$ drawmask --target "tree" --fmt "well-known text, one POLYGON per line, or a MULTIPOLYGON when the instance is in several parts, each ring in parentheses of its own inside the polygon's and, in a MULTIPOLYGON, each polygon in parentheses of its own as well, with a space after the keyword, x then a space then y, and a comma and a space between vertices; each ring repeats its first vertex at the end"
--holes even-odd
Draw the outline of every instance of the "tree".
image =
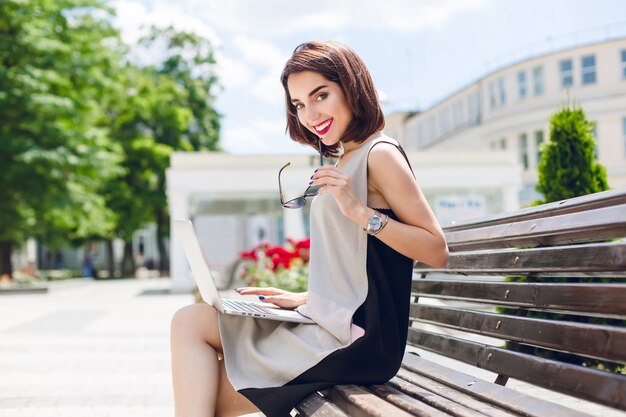
MULTIPOLYGON (((192 33, 178 32, 171 27, 164 29, 152 27, 149 35, 140 41, 140 45, 152 51, 159 50, 159 46, 165 45, 163 61, 146 69, 152 71, 156 83, 169 100, 162 100, 155 106, 153 123, 147 125, 155 142, 169 146, 174 151, 219 150, 219 115, 213 106, 214 94, 219 87, 214 68, 215 61, 213 48, 210 41, 192 33), (184 91, 184 98, 175 94, 176 86, 184 91), (173 81, 174 85, 168 85, 167 79, 173 81), (175 105, 182 106, 177 111, 175 105), (187 124, 182 126, 187 117, 187 124)), ((166 164, 158 172, 158 190, 154 197, 159 201, 152 207, 157 227, 157 244, 160 255, 160 270, 165 271, 169 269, 165 238, 169 233, 169 216, 167 209, 165 190, 165 172, 166 164)))
POLYGON ((98 191, 106 179, 119 174, 119 148, 109 141, 106 130, 98 127, 101 107, 114 83, 120 57, 119 36, 108 22, 112 12, 100 0, 4 0, 0 5, 0 126, 0 214, 0 274, 13 272, 10 257, 12 248, 32 236, 40 238, 53 246, 89 236, 106 234, 114 225, 113 215, 98 191))
POLYGON ((536 189, 545 196, 541 203, 547 203, 601 191, 609 189, 608 185, 605 168, 594 159, 595 142, 592 132, 593 124, 587 120, 583 109, 575 105, 565 107, 551 116, 550 121, 550 141, 543 145, 541 158, 538 168, 539 179, 536 189))
MULTIPOLYGON (((123 275, 132 275, 135 269, 132 247, 132 239, 134 232, 152 222, 156 221, 155 210, 166 204, 164 186, 162 178, 168 165, 173 146, 155 141, 159 131, 167 132, 167 136, 177 137, 188 128, 191 118, 184 89, 168 76, 158 74, 151 68, 141 68, 130 66, 125 69, 125 78, 123 82, 126 87, 126 96, 112 110, 116 115, 110 119, 111 134, 122 147, 124 156, 123 162, 124 174, 120 181, 112 180, 105 193, 109 207, 117 214, 115 235, 125 241, 121 270, 123 275)), ((191 145, 183 143, 179 147, 186 150, 192 150, 191 145)))

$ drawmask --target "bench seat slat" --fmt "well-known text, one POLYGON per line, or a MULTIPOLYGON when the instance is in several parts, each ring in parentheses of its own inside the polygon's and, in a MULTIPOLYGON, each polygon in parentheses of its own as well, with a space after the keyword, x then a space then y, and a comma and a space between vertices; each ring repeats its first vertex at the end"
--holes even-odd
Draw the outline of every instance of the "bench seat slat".
POLYGON ((527 417, 592 417, 591 415, 525 394, 512 389, 497 385, 435 363, 412 354, 408 353, 404 356, 402 367, 407 370, 463 392, 477 399, 503 408, 527 417))
POLYGON ((434 407, 444 410, 448 413, 457 417, 474 417, 478 416, 493 417, 518 417, 519 414, 504 410, 492 405, 478 400, 472 396, 409 371, 401 367, 396 377, 389 381, 388 384, 403 392, 428 404, 434 407))
MULTIPOLYGON (((368 387, 374 394, 388 402, 406 411, 415 416, 442 417, 449 417, 454 414, 443 412, 423 402, 419 401, 404 393, 386 384, 384 385, 373 385, 368 387)), ((477 417, 475 416, 467 416, 470 417, 477 417)), ((458 416, 462 417, 466 416, 458 416)))
POLYGON ((550 217, 577 212, 591 210, 621 204, 626 204, 626 188, 621 188, 573 198, 541 205, 530 207, 515 211, 502 213, 484 217, 478 220, 470 220, 446 227, 445 231, 456 231, 521 221, 532 220, 538 218, 550 217))
POLYGON ((359 417, 385 417, 389 416, 406 417, 411 417, 412 415, 390 404, 361 387, 356 385, 337 385, 331 391, 331 400, 350 416, 359 417))
POLYGON ((619 318, 626 318, 626 284, 558 283, 529 283, 481 282, 428 279, 414 279, 412 286, 412 295, 436 298, 458 300, 506 306, 530 308, 542 310, 589 313, 594 313, 601 316, 619 318), (590 299, 595 301, 589 304, 590 299))
POLYGON ((572 365, 507 350, 488 345, 434 333, 410 327, 408 338, 410 345, 418 347, 503 375, 521 380, 532 384, 622 410, 626 410, 626 375, 614 374, 580 366, 572 365))
POLYGON ((553 273, 570 276, 601 276, 626 277, 626 241, 616 243, 601 243, 527 249, 514 249, 451 253, 447 263, 445 269, 430 268, 423 264, 417 264, 416 272, 436 272, 455 273, 465 275, 509 275, 518 276, 539 273, 544 276, 553 273))
POLYGON ((296 406, 296 409, 300 417, 350 417, 338 407, 324 398, 317 392, 310 395, 296 406))
POLYGON ((626 203, 617 206, 607 207, 588 212, 580 212, 551 217, 465 230, 459 231, 446 231, 445 234, 449 249, 453 252, 474 249, 483 249, 528 246, 542 246, 566 244, 620 238, 626 235, 626 203))
POLYGON ((626 328, 619 328, 610 326, 522 317, 493 313, 473 311, 464 309, 416 304, 412 304, 410 310, 410 318, 420 322, 424 322, 443 326, 454 329, 518 342, 552 349, 564 352, 578 354, 599 359, 626 363, 626 328))

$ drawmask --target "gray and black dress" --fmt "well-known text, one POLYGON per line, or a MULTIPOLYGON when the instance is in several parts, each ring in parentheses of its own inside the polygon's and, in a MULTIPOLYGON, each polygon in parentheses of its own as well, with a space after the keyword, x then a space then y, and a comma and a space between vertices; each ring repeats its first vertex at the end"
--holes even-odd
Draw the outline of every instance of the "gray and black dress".
MULTIPOLYGON (((376 237, 367 235, 362 228, 342 215, 333 197, 327 193, 313 199, 311 211, 311 243, 309 283, 307 304, 298 308, 301 313, 312 318, 317 324, 299 324, 228 315, 218 315, 227 374, 234 388, 252 402, 268 417, 287 417, 294 406, 313 392, 341 384, 372 384, 385 382, 395 375, 400 366, 406 345, 413 260, 392 249, 376 237)), ((366 140, 340 169, 350 177, 357 196, 363 203, 367 203, 367 159, 371 148, 382 141, 392 143, 404 154, 396 141, 381 134, 366 140)), ((377 209, 396 220, 394 213, 388 209, 377 209)))

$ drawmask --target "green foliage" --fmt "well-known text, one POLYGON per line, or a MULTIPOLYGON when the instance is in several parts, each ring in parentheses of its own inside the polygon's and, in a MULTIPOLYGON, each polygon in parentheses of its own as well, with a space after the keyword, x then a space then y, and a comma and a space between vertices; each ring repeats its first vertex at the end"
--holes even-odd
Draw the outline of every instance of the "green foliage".
POLYGON ((593 124, 587 120, 582 108, 574 105, 573 107, 564 107, 550 117, 550 140, 542 147, 542 155, 538 168, 538 180, 537 189, 545 198, 539 203, 547 203, 597 192, 607 190, 608 186, 605 168, 594 160, 595 141, 592 134, 593 124))
POLYGON ((128 241, 136 230, 151 222, 158 222, 161 240, 167 231, 165 173, 172 152, 205 149, 218 150, 219 116, 212 105, 218 87, 213 65, 215 61, 211 43, 193 34, 152 28, 150 36, 142 41, 143 48, 166 44, 163 62, 152 67, 141 68, 129 63, 126 57, 128 50, 111 24, 112 11, 103 0, 1 0, 0 5, 0 169, 0 211, 3 220, 0 224, 0 273, 11 272, 9 251, 29 237, 41 239, 49 248, 69 243, 80 244, 88 240, 120 237, 128 241))
POLYGON ((0 226, 0 241, 19 243, 29 236, 43 237, 50 246, 57 246, 71 239, 94 234, 102 234, 113 227, 113 215, 98 192, 103 181, 119 174, 120 151, 111 143, 106 131, 94 124, 99 115, 101 97, 109 95, 120 56, 115 46, 120 38, 109 22, 110 11, 100 0, 7 0, 2 2, 0 17, 0 123, 0 181, 3 185, 0 196, 0 211, 4 219, 0 226))

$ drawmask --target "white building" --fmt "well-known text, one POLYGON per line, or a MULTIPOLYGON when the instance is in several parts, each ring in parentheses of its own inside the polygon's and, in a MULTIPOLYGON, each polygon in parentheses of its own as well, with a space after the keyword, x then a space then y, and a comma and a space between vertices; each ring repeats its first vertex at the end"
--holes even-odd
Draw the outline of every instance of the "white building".
MULTIPOLYGON (((193 220, 209 267, 214 270, 223 271, 237 259, 239 252, 250 249, 263 240, 280 245, 286 237, 297 239, 308 235, 308 205, 302 210, 283 209, 280 204, 277 173, 288 160, 292 165, 283 172, 283 190, 287 199, 301 195, 313 170, 319 163, 317 155, 263 155, 255 156, 200 152, 195 153, 173 153, 167 175, 167 193, 171 219, 188 218, 193 220)), ((414 169, 417 180, 438 218, 443 224, 499 212, 513 210, 519 207, 518 194, 521 184, 521 168, 512 152, 469 152, 460 153, 440 152, 409 152, 408 156, 414 169)), ((192 282, 184 253, 178 237, 172 233, 170 241, 170 271, 172 279, 172 292, 185 292, 191 290, 192 282)))
POLYGON ((412 115, 404 113, 388 119, 394 125, 389 127, 408 150, 423 150, 443 152, 513 150, 523 168, 523 188, 520 192, 521 205, 527 205, 539 197, 534 188, 537 181, 536 170, 540 144, 548 139, 548 118, 569 98, 582 106, 590 120, 595 123, 595 136, 597 144, 597 158, 607 169, 609 185, 613 188, 626 187, 626 38, 595 43, 549 53, 521 61, 492 72, 442 100, 423 112, 412 115))

